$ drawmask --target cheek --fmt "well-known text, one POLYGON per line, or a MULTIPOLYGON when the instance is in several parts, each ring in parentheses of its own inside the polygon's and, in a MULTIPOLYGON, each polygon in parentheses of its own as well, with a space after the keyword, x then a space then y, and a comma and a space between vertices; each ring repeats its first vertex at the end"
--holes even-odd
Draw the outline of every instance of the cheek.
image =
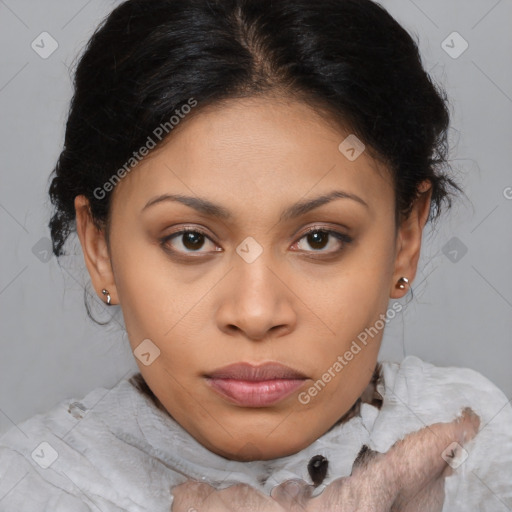
POLYGON ((111 240, 112 257, 116 286, 122 309, 126 327, 132 345, 138 345, 144 338, 160 337, 167 331, 172 328, 174 317, 180 313, 183 303, 180 299, 181 291, 174 286, 175 281, 169 274, 170 266, 165 264, 163 259, 159 254, 160 249, 150 244, 142 238, 121 228, 117 230, 111 240))
POLYGON ((159 350, 159 354, 154 364, 146 367, 136 362, 145 377, 151 376, 152 382, 166 382, 174 385, 166 370, 179 378, 181 383, 192 377, 191 369, 202 368, 201 361, 211 348, 210 337, 202 332, 209 302, 204 293, 220 278, 213 276, 203 281, 191 282, 186 271, 166 260, 165 255, 161 249, 140 240, 131 239, 128 235, 124 238, 119 237, 112 245, 116 271, 115 278, 131 349, 135 351, 144 340, 149 339, 159 350))
POLYGON ((358 241, 358 246, 354 248, 340 264, 337 270, 333 270, 332 276, 323 283, 315 297, 314 310, 319 312, 331 328, 330 335, 345 338, 357 336, 359 332, 375 322, 381 313, 385 312, 389 299, 389 287, 394 267, 394 247, 391 236, 387 237, 382 235, 383 229, 374 233, 368 232, 363 239, 358 241))
POLYGON ((349 401, 360 395, 373 371, 386 323, 382 319, 381 315, 386 314, 389 298, 389 285, 393 269, 393 246, 389 239, 376 233, 366 239, 344 262, 339 271, 315 300, 315 310, 330 328, 322 331, 326 334, 317 338, 314 351, 319 378, 329 370, 337 376, 332 379, 331 391, 339 390, 349 401))

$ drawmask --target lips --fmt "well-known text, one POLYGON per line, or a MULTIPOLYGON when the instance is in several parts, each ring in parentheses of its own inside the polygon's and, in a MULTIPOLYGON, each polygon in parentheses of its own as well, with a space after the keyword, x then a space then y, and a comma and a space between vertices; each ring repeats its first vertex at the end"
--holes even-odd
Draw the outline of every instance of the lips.
POLYGON ((207 375, 207 377, 253 381, 261 381, 277 379, 303 379, 307 378, 304 374, 280 363, 267 363, 257 366, 243 362, 229 365, 218 369, 207 375))
POLYGON ((218 369, 205 376, 207 384, 217 393, 230 402, 246 407, 262 407, 274 404, 284 399, 303 385, 307 378, 303 373, 278 363, 267 363, 257 366, 246 363, 236 363, 218 369))

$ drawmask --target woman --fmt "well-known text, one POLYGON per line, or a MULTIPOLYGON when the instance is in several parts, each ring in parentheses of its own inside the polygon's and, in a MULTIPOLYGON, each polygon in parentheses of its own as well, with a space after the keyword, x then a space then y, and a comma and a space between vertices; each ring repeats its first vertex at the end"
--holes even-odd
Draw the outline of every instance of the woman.
POLYGON ((116 8, 95 32, 78 64, 65 141, 49 191, 56 210, 50 224, 55 256, 61 256, 69 234, 76 229, 94 290, 107 306, 119 305, 140 373, 108 390, 97 388, 79 402, 63 402, 45 415, 36 416, 0 438, 0 510, 174 510, 408 510, 498 510, 498 506, 512 507, 512 409, 504 394, 482 375, 470 369, 436 367, 411 355, 399 363, 377 362, 384 327, 403 308, 399 300, 407 294, 416 275, 423 229, 428 221, 434 221, 459 186, 443 171, 449 118, 445 96, 423 70, 417 47, 408 34, 383 8, 369 0, 215 0, 128 0, 116 8))

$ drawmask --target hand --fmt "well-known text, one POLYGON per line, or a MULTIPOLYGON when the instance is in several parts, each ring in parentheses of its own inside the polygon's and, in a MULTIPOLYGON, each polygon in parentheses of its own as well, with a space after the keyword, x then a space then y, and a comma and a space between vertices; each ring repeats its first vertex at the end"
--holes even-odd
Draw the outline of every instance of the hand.
POLYGON ((191 480, 172 488, 173 502, 170 512, 289 512, 270 496, 264 494, 247 484, 236 484, 221 490, 217 490, 208 484, 191 480))
POLYGON ((410 434, 395 443, 386 454, 370 450, 362 451, 354 463, 351 476, 336 479, 329 484, 320 495, 312 498, 313 486, 300 479, 289 480, 273 488, 270 497, 246 484, 237 484, 222 490, 216 490, 208 484, 193 481, 189 481, 172 489, 174 499, 171 512, 366 512, 441 512, 444 500, 444 478, 453 472, 441 455, 453 441, 463 445, 475 436, 481 420, 470 408, 466 408, 459 418, 449 423, 437 423, 410 434))
MULTIPOLYGON (((308 500, 307 512, 350 512, 354 511, 383 512, 439 512, 443 509, 444 495, 444 478, 454 472, 441 455, 454 440, 462 446, 477 434, 481 419, 469 408, 465 408, 461 416, 453 422, 433 424, 407 436, 393 445, 386 454, 368 450, 355 460, 351 476, 337 479, 331 482, 320 495, 308 500)), ((303 489, 308 494, 310 490, 303 489)))

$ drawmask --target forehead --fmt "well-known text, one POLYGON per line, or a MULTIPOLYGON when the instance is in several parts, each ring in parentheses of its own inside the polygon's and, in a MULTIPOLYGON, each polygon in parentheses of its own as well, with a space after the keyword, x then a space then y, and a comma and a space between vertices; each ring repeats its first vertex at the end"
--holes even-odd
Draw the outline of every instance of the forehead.
POLYGON ((388 209, 393 201, 393 190, 390 173, 382 164, 375 160, 364 150, 353 160, 354 153, 362 148, 347 129, 343 131, 321 113, 304 103, 280 98, 257 97, 229 100, 198 110, 174 129, 163 145, 154 150, 127 175, 116 187, 115 194, 131 200, 121 202, 141 209, 150 198, 160 194, 176 192, 204 197, 221 204, 232 204, 234 210, 244 211, 249 204, 263 208, 279 203, 295 202, 304 197, 317 195, 341 188, 364 199, 374 211, 388 209), (346 151, 352 146, 355 151, 346 151))

